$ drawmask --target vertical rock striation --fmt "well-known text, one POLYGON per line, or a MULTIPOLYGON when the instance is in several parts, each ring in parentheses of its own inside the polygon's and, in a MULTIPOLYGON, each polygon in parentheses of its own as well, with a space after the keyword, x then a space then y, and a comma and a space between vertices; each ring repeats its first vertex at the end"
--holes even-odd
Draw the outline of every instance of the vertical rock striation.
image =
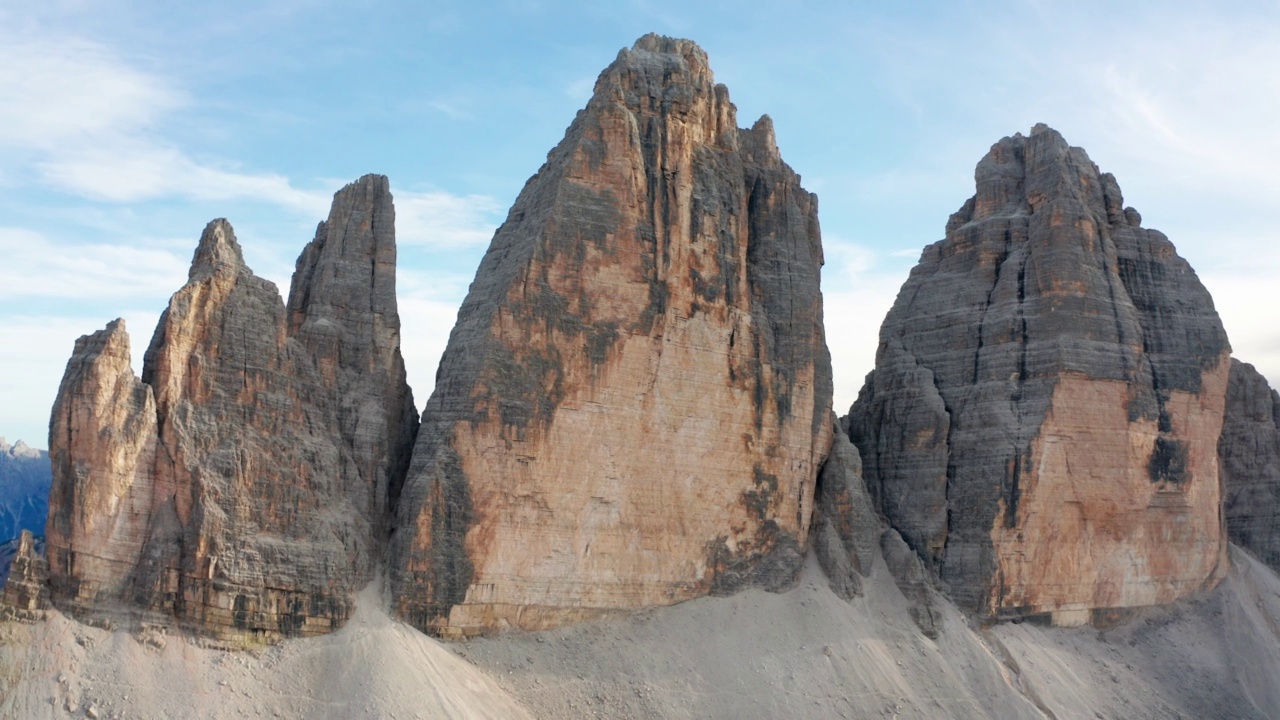
POLYGON ((287 305, 289 335, 298 341, 313 361, 323 386, 334 392, 341 446, 351 449, 361 483, 369 495, 362 503, 380 538, 388 533, 392 506, 399 493, 408 466, 419 423, 400 350, 400 325, 396 295, 395 213, 387 177, 370 175, 336 193, 328 220, 319 225, 314 240, 306 246, 298 260, 287 305))
POLYGON ((1224 423, 1218 450, 1224 485, 1224 507, 1228 531, 1232 541, 1248 549, 1269 566, 1280 571, 1280 396, 1253 366, 1232 359, 1224 423))
POLYGON ((815 475, 830 446, 830 367, 822 330, 819 270, 822 261, 815 200, 779 156, 769 118, 740 130, 725 86, 714 84, 705 53, 693 43, 649 35, 621 54, 598 79, 593 98, 521 193, 482 261, 441 362, 401 502, 391 553, 394 605, 414 625, 445 634, 470 634, 507 627, 543 628, 624 609, 664 604, 753 584, 776 588, 793 581, 808 534, 815 475))
POLYGON ((1162 233, 1142 228, 1137 211, 1125 207, 1115 177, 1099 172, 1082 149, 1069 147, 1058 133, 1040 124, 1028 137, 1016 135, 996 143, 976 169, 977 193, 948 221, 946 239, 927 247, 882 326, 877 362, 853 409, 851 429, 874 500, 913 550, 941 575, 956 601, 987 618, 1051 613, 1055 623, 1085 623, 1107 609, 1164 603, 1217 580, 1226 562, 1216 451, 1225 402, 1229 345, 1208 293, 1162 233))
POLYGON ((399 485, 417 424, 398 349, 391 201, 385 178, 369 176, 337 193, 331 215, 301 257, 287 309, 274 285, 251 273, 228 222, 215 219, 203 232, 186 285, 173 296, 146 351, 141 381, 131 372, 128 337, 120 320, 77 343, 54 408, 50 442, 55 474, 47 534, 53 602, 80 615, 111 615, 132 609, 150 616, 172 616, 201 632, 233 641, 323 633, 347 618, 353 593, 371 578, 383 544, 389 491, 399 485))

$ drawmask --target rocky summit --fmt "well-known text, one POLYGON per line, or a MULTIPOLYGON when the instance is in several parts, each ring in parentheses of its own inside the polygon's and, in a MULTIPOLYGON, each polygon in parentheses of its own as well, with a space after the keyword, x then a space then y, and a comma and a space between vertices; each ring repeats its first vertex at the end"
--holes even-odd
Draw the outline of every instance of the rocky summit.
POLYGON ((124 613, 147 619, 174 619, 197 632, 236 642, 326 632, 349 616, 352 594, 371 579, 385 539, 386 507, 400 484, 416 429, 416 416, 400 356, 395 287, 394 213, 386 177, 368 176, 336 193, 331 214, 301 256, 287 307, 273 284, 252 274, 229 223, 217 219, 206 227, 195 253, 187 284, 173 296, 146 351, 141 379, 131 370, 129 338, 122 320, 77 341, 54 406, 50 433, 53 485, 47 534, 51 597, 56 606, 80 616, 113 618, 124 613))
POLYGON ((1218 447, 1224 486, 1224 510, 1230 537, 1233 542, 1249 550, 1273 569, 1280 570, 1280 396, 1252 365, 1232 359, 1224 424, 1218 447))
POLYGON ((823 331, 819 272, 822 261, 816 201, 780 156, 768 116, 741 130, 725 86, 715 84, 705 53, 692 42, 649 35, 621 52, 595 84, 594 95, 520 194, 485 255, 444 352, 401 499, 391 550, 392 606, 415 626, 446 635, 468 635, 509 627, 534 629, 756 585, 777 590, 794 582, 808 538, 816 475, 831 445, 831 375, 823 331))
POLYGON ((1227 541, 1220 510, 1221 488, 1217 457, 1230 366, 1228 341, 1208 293, 1165 235, 1142 227, 1139 213, 1124 206, 1119 185, 1053 130, 1040 124, 1028 136, 1016 135, 997 142, 976 169, 976 194, 948 221, 945 239, 926 248, 882 325, 876 363, 851 412, 851 429, 873 500, 911 548, 937 572, 958 604, 985 618, 1044 616, 1061 625, 1110 619, 1117 609, 1165 603, 1216 582, 1225 570, 1227 541))

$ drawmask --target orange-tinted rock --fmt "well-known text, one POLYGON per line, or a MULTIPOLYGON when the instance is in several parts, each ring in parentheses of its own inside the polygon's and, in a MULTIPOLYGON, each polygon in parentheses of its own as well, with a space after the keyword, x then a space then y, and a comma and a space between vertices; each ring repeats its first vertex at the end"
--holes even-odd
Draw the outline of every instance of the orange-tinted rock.
POLYGON ((136 378, 130 363, 130 344, 123 320, 115 320, 100 331, 78 339, 64 375, 50 425, 50 445, 53 474, 46 538, 53 597, 67 610, 87 612, 104 603, 113 608, 131 596, 131 584, 151 528, 153 508, 159 493, 155 485, 155 459, 158 440, 156 406, 152 388, 136 378))
POLYGON ((274 285, 250 272, 228 222, 210 222, 196 251, 187 284, 172 297, 146 352, 141 381, 130 370, 128 339, 120 322, 78 342, 54 409, 51 437, 54 477, 48 543, 53 601, 79 615, 110 616, 140 610, 151 619, 170 617, 204 634, 239 641, 326 632, 346 620, 354 593, 371 579, 383 545, 387 499, 414 435, 413 409, 398 351, 390 198, 385 178, 367 177, 336 194, 333 215, 299 262, 290 314, 274 285))
POLYGON ((705 53, 691 42, 647 36, 622 53, 597 81, 594 96, 520 195, 482 262, 444 354, 402 499, 392 553, 393 605, 414 625, 445 634, 470 634, 510 627, 543 628, 639 607, 662 605, 750 584, 782 588, 794 580, 808 536, 815 477, 830 444, 830 368, 822 331, 819 279, 821 252, 815 200, 778 156, 770 121, 764 117, 750 130, 739 129, 725 87, 714 84, 705 53))
POLYGON ((976 169, 977 194, 948 222, 946 239, 926 248, 882 327, 876 366, 852 411, 851 435, 860 449, 870 490, 885 515, 912 548, 939 573, 955 599, 974 612, 993 618, 1050 613, 1060 623, 1075 624, 1108 610, 1168 602, 1217 581, 1227 561, 1216 450, 1225 400, 1229 346, 1208 293, 1162 233, 1142 228, 1137 211, 1124 207, 1118 184, 1053 130, 1038 125, 1029 137, 1017 135, 997 143, 976 169))

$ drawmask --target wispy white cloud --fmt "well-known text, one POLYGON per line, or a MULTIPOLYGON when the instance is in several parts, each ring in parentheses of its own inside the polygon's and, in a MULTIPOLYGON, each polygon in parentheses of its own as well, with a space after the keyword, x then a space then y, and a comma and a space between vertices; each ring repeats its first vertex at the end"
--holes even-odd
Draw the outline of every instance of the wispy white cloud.
POLYGON ((589 76, 578 79, 569 84, 565 89, 565 94, 573 100, 585 103, 592 95, 597 78, 594 76, 589 76))
POLYGON ((204 201, 215 200, 241 200, 264 201, 294 210, 305 216, 323 217, 329 202, 329 192, 302 190, 294 186, 288 178, 272 173, 244 173, 194 161, 176 148, 135 138, 121 138, 111 145, 84 148, 76 153, 58 153, 36 164, 42 175, 57 186, 92 199, 131 203, 173 197, 204 201))
POLYGON ((469 103, 455 99, 436 98, 426 103, 428 107, 454 120, 467 120, 472 119, 475 115, 466 107, 469 103))
POLYGON ((326 193, 298 189, 287 178, 271 173, 246 172, 222 162, 198 161, 166 139, 164 127, 174 112, 188 105, 191 99, 168 79, 131 65, 110 47, 80 38, 33 34, 19 39, 2 32, 0 36, 0 152, 13 173, 13 165, 24 166, 51 187, 94 200, 133 202, 173 197, 200 200, 249 199, 272 203, 306 214, 322 213, 327 201, 326 193))
POLYGON ((141 132, 153 127, 159 118, 186 102, 182 93, 160 78, 131 67, 105 46, 76 38, 26 37, 3 36, 0 45, 0 146, 57 153, 69 145, 77 147, 125 132, 141 132))
POLYGON ((504 207, 494 198, 483 195, 456 195, 439 191, 414 192, 410 191, 395 191, 397 242, 407 245, 419 245, 440 248, 465 248, 487 244, 499 223, 504 207))
POLYGON ((434 389, 436 371, 456 319, 458 309, 465 296, 471 277, 460 274, 401 269, 397 276, 399 310, 402 323, 402 353, 405 360, 409 382, 415 393, 415 400, 420 410, 434 389))
POLYGON ((185 283, 188 261, 168 250, 111 244, 54 244, 39 234, 25 229, 0 227, 0 256, 6 259, 0 266, 0 302, 28 298, 52 298, 98 300, 141 297, 162 299, 185 283))
POLYGON ((889 255, 865 245, 829 235, 823 239, 826 263, 823 270, 824 318, 827 343, 831 353, 834 379, 834 409, 839 416, 845 414, 856 398, 866 375, 874 366, 879 329, 906 276, 903 262, 887 260, 889 255))

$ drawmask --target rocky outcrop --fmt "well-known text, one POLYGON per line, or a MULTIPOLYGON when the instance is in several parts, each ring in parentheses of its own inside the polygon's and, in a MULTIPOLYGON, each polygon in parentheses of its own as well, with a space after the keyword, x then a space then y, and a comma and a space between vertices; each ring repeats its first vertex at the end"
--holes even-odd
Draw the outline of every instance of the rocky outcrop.
POLYGON ((14 556, 7 563, 6 576, 0 579, 0 621, 12 619, 32 621, 42 618, 48 601, 47 584, 47 563, 38 546, 38 541, 29 530, 23 530, 17 540, 14 556))
POLYGON ((224 219, 211 222, 200 239, 186 285, 173 296, 146 352, 141 380, 131 371, 129 341, 121 320, 78 341, 54 406, 50 441, 55 473, 47 537, 52 599, 60 607, 82 615, 118 615, 123 610, 173 617, 201 632, 229 640, 249 641, 324 632, 346 620, 353 593, 371 579, 383 544, 389 496, 399 486, 417 425, 398 347, 391 199, 385 177, 369 176, 337 193, 332 213, 301 257, 287 308, 273 284, 254 275, 246 265, 232 229, 224 219))
POLYGON ((943 623, 943 615, 934 600, 934 593, 929 574, 923 566, 920 558, 907 544, 894 528, 886 528, 880 536, 880 548, 891 576, 905 600, 908 613, 917 626, 926 637, 937 640, 943 623))
POLYGON ((1224 485, 1224 508, 1229 535, 1233 542, 1247 549, 1272 568, 1280 570, 1280 396, 1253 366, 1232 359, 1224 423, 1218 449, 1224 485))
POLYGON ((851 435, 862 455, 868 486, 880 509, 913 550, 938 573, 960 605, 987 618, 1050 614, 1056 623, 1088 622, 1097 610, 1164 603, 1216 581, 1227 563, 1216 452, 1226 394, 1229 346, 1208 292, 1162 233, 1141 227, 1139 213, 1124 206, 1118 184, 1054 131, 1040 124, 1027 138, 1017 134, 995 144, 976 170, 977 193, 948 221, 946 239, 927 247, 882 326, 876 364, 852 411, 851 435))
POLYGON ((828 578, 833 592, 847 600, 861 594, 863 577, 870 576, 883 524, 876 513, 863 479, 861 461, 856 447, 851 443, 845 429, 836 427, 831 452, 821 469, 817 483, 814 506, 813 541, 817 559, 828 578))
POLYGON ((780 589, 794 580, 808 536, 815 477, 830 444, 830 368, 822 330, 819 268, 822 260, 815 201, 779 156, 769 118, 740 130, 725 87, 714 84, 705 53, 691 42, 648 35, 623 52, 597 81, 594 96, 520 195, 484 257, 444 353, 401 500, 391 553, 393 604, 416 626, 451 636, 513 627, 538 628, 755 585, 780 589))

